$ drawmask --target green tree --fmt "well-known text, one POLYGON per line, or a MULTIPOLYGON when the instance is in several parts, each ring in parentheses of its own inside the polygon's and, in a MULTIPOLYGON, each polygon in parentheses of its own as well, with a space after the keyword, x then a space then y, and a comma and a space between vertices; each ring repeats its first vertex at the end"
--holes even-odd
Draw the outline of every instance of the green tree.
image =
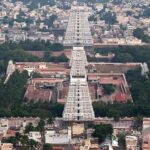
POLYGON ((122 133, 117 135, 118 139, 118 141, 119 145, 122 150, 126 150, 126 145, 125 138, 126 134, 122 133))
POLYGON ((150 36, 149 36, 145 34, 143 29, 139 28, 135 28, 137 29, 134 29, 133 34, 135 37, 141 39, 143 42, 150 43, 150 36))
POLYGON ((94 131, 93 135, 94 137, 98 137, 99 139, 99 141, 100 143, 104 141, 106 137, 108 137, 109 136, 110 138, 113 132, 113 130, 112 125, 108 124, 101 124, 99 125, 95 125, 94 127, 94 131))
POLYGON ((51 15, 48 19, 44 20, 45 25, 48 25, 48 27, 53 27, 54 25, 53 24, 55 20, 56 20, 58 16, 56 15, 51 15))
POLYGON ((64 50, 64 48, 62 44, 58 43, 55 43, 51 45, 51 50, 54 51, 60 51, 64 50))
POLYGON ((101 15, 101 19, 104 20, 105 20, 105 22, 112 25, 116 23, 117 22, 116 18, 116 14, 110 11, 106 12, 105 12, 101 15))
POLYGON ((34 72, 32 74, 32 78, 42 78, 42 75, 40 73, 34 72))
POLYGON ((32 124, 33 123, 29 123, 27 126, 26 124, 25 131, 23 132, 28 133, 31 131, 35 131, 35 129, 32 124))
POLYGON ((98 19, 94 16, 96 15, 92 15, 88 17, 88 21, 96 21, 98 19))
POLYGON ((43 57, 44 61, 48 62, 49 60, 50 62, 50 52, 48 51, 47 50, 44 54, 44 59, 43 57))
POLYGON ((126 63, 129 62, 133 62, 134 61, 134 57, 129 53, 118 53, 118 55, 117 53, 113 59, 113 61, 118 62, 126 63))
POLYGON ((49 116, 47 122, 50 124, 52 124, 54 120, 55 119, 51 116, 49 116))
POLYGON ((52 150, 52 145, 50 144, 44 144, 43 146, 43 150, 52 150))
POLYGON ((143 12, 143 16, 146 17, 150 17, 150 8, 148 7, 149 8, 145 8, 143 12))
POLYGON ((108 118, 109 116, 112 117, 113 115, 114 121, 119 121, 121 115, 121 111, 113 109, 110 108, 108 114, 108 118))
POLYGON ((134 13, 131 11, 127 11, 126 14, 126 16, 130 16, 134 13))
POLYGON ((108 84, 104 84, 103 86, 105 93, 109 95, 113 93, 115 90, 113 86, 114 85, 108 84))
POLYGON ((45 121, 42 119, 41 119, 38 124, 37 129, 38 131, 43 132, 44 131, 45 121))

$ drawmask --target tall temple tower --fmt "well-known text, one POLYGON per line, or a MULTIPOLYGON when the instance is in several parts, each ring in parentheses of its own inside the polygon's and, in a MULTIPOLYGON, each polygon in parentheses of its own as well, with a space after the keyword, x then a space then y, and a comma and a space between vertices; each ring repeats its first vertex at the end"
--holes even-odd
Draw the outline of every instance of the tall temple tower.
POLYGON ((92 103, 88 87, 86 69, 87 61, 84 49, 83 47, 73 47, 71 60, 70 61, 71 68, 70 77, 70 83, 69 90, 65 106, 63 114, 63 120, 66 121, 75 121, 82 122, 89 121, 93 121, 95 117, 92 105, 92 103))
POLYGON ((93 40, 90 29, 88 21, 89 9, 87 6, 83 5, 81 6, 72 6, 71 11, 67 28, 63 44, 64 44, 65 47, 71 47, 77 45, 90 47, 93 46, 93 40))

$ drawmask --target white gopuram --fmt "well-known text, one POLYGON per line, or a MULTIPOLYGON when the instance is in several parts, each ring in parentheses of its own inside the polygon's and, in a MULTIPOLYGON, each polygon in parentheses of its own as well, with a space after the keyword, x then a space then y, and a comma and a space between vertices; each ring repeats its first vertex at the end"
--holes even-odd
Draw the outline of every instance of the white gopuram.
POLYGON ((92 103, 89 91, 87 80, 86 68, 85 68, 87 64, 87 61, 84 49, 83 47, 73 47, 71 60, 70 61, 71 68, 70 77, 70 82, 68 94, 63 114, 63 120, 66 121, 79 121, 83 122, 88 121, 93 121, 95 117, 92 105, 92 103))
POLYGON ((6 72, 7 77, 6 78, 4 82, 4 84, 6 84, 10 77, 15 71, 15 65, 12 60, 9 60, 6 72))
POLYGON ((71 46, 78 45, 89 46, 93 46, 93 40, 90 29, 88 19, 89 14, 89 10, 88 7, 83 5, 84 6, 72 6, 72 8, 70 14, 69 20, 66 32, 63 44, 65 45, 63 46, 73 47, 71 46))

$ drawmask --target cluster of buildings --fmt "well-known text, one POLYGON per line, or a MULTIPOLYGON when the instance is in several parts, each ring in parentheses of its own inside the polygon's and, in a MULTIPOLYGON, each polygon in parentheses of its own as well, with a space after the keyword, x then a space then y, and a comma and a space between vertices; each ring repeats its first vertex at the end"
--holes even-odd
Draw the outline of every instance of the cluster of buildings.
POLYGON ((64 32, 67 26, 68 19, 69 15, 69 10, 62 10, 64 9, 58 5, 64 3, 60 1, 56 3, 55 4, 54 6, 44 5, 44 6, 39 3, 38 2, 37 7, 33 8, 30 8, 31 3, 27 4, 26 4, 21 1, 11 2, 13 1, 7 1, 3 0, 2 2, 1 0, 0 13, 0 26, 1 24, 0 31, 0 43, 2 43, 6 41, 12 41, 17 42, 27 40, 27 39, 32 40, 43 40, 53 42, 58 42, 62 43, 63 35, 64 32))
POLYGON ((86 57, 81 59, 86 61, 86 70, 81 65, 81 60, 77 66, 72 61, 72 59, 78 59, 81 54, 85 53, 82 48, 77 50, 78 54, 76 54, 75 50, 75 46, 72 52, 73 58, 71 56, 70 64, 74 66, 70 68, 67 63, 61 63, 57 64, 45 62, 15 62, 9 61, 9 64, 7 68, 7 77, 5 81, 6 84, 11 75, 15 70, 22 71, 26 70, 31 77, 35 73, 33 72, 40 74, 41 77, 36 78, 30 78, 27 84, 27 88, 24 97, 27 98, 28 102, 33 101, 51 101, 60 103, 65 104, 69 89, 71 85, 69 80, 73 80, 73 83, 76 78, 76 72, 79 76, 84 77, 79 83, 83 80, 87 80, 89 88, 89 93, 92 101, 102 101, 106 103, 110 102, 111 104, 115 101, 122 102, 132 101, 132 96, 130 92, 128 84, 126 80, 125 73, 130 70, 134 70, 141 69, 141 75, 146 75, 148 68, 146 63, 101 63, 103 62, 97 63, 87 63, 86 57), (114 88, 114 92, 110 94, 106 94, 104 86, 106 85, 110 85, 114 88))
POLYGON ((66 126, 63 122, 62 118, 56 118, 55 121, 50 124, 45 120, 44 131, 45 132, 41 134, 41 132, 37 130, 38 131, 30 131, 26 133, 25 131, 26 127, 30 124, 35 127, 37 126, 40 120, 40 118, 35 118, 29 117, 31 118, 1 118, 0 121, 0 146, 1 150, 14 150, 14 147, 12 143, 7 143, 3 142, 5 141, 11 137, 15 137, 17 132, 18 133, 22 134, 20 135, 25 135, 30 139, 34 140, 35 141, 39 144, 41 144, 44 139, 44 143, 53 145, 53 150, 66 150, 69 148, 72 150, 103 150, 104 148, 109 150, 111 149, 115 149, 119 148, 118 141, 118 135, 124 134, 126 150, 138 150, 140 147, 140 143, 142 143, 142 150, 149 150, 150 148, 149 140, 150 134, 149 130, 150 124, 150 119, 148 118, 143 118, 142 131, 139 131, 135 130, 136 120, 133 118, 123 118, 118 121, 114 121, 114 119, 112 118, 95 118, 94 122, 92 122, 96 125, 103 124, 111 124, 113 128, 112 140, 110 142, 108 139, 99 145, 98 140, 97 138, 92 138, 92 134, 94 131, 92 127, 88 127, 83 123, 76 123, 70 124, 67 128, 66 126))
MULTIPOLYGON (((111 1, 106 4, 95 4, 95 9, 92 14, 94 15, 92 15, 94 19, 90 21, 90 23, 92 34, 94 39, 94 43, 97 45, 140 45, 144 44, 141 40, 133 36, 133 30, 137 28, 142 28, 144 31, 146 35, 150 35, 150 27, 149 29, 150 23, 150 18, 148 17, 144 17, 142 14, 144 10, 143 8, 148 8, 149 2, 144 0, 132 0, 134 1, 127 0, 123 0, 125 1, 120 1, 121 3, 117 5, 112 1, 111 1), (116 22, 111 24, 109 23, 101 17, 104 14, 109 12, 116 15, 116 22)), ((107 18, 105 19, 110 19, 111 17, 107 18)))
MULTIPOLYGON (((64 104, 64 110, 61 118, 55 118, 55 120, 50 123, 45 119, 44 132, 36 131, 29 131, 29 133, 24 133, 26 127, 31 122, 33 126, 37 126, 40 120, 39 118, 0 118, 0 133, 1 141, 0 145, 2 150, 13 149, 13 145, 10 143, 6 143, 1 139, 6 139, 15 136, 17 132, 27 135, 27 137, 41 144, 52 144, 54 150, 102 150, 106 149, 110 150, 119 148, 118 139, 120 134, 124 134, 125 142, 125 146, 127 150, 138 150, 141 141, 144 150, 149 150, 150 148, 149 132, 150 122, 149 118, 144 118, 143 123, 142 132, 136 129, 136 120, 133 118, 121 118, 117 121, 112 118, 96 118, 93 109, 92 102, 97 101, 101 101, 107 103, 112 103, 116 102, 124 103, 128 101, 132 101, 132 97, 125 75, 127 71, 141 69, 141 75, 147 75, 148 71, 148 67, 146 63, 109 63, 97 62, 91 63, 87 62, 85 47, 91 47, 101 34, 101 41, 105 40, 104 44, 114 43, 115 38, 126 40, 126 42, 129 37, 129 41, 137 44, 141 43, 138 39, 134 39, 133 35, 128 35, 133 32, 128 30, 129 25, 132 29, 137 28, 132 24, 139 25, 132 16, 130 21, 125 23, 127 26, 125 37, 125 30, 121 36, 120 31, 120 24, 111 25, 109 30, 107 30, 108 25, 102 20, 97 20, 97 23, 91 21, 92 33, 94 36, 94 42, 93 40, 88 22, 88 17, 92 10, 85 6, 73 6, 71 10, 64 11, 56 6, 39 6, 37 9, 31 10, 21 2, 12 3, 8 1, 2 1, 1 9, 6 11, 0 13, 0 15, 10 14, 13 19, 20 13, 20 9, 25 12, 28 17, 33 19, 33 26, 30 24, 36 32, 33 33, 31 38, 22 28, 17 28, 17 35, 19 30, 25 33, 27 38, 33 40, 36 38, 41 39, 40 34, 44 34, 43 38, 49 40, 51 39, 46 32, 37 32, 37 26, 36 21, 40 19, 44 21, 45 17, 50 17, 49 14, 60 15, 53 24, 58 30, 62 22, 65 27, 67 21, 64 20, 69 16, 69 20, 63 43, 67 47, 71 47, 71 54, 69 63, 34 62, 17 62, 9 61, 6 73, 7 76, 4 82, 5 85, 15 70, 21 72, 26 70, 30 78, 28 79, 24 96, 27 100, 27 102, 50 101, 64 104), (88 126, 89 122, 95 125, 106 124, 111 124, 113 128, 113 137, 110 139, 106 139, 103 143, 99 144, 98 139, 93 137, 94 128, 88 126), (112 87, 111 93, 107 93, 106 84, 112 87), (34 78, 34 73, 38 74, 39 78, 34 78), (114 37, 113 34, 117 34, 114 37), (96 32, 96 27, 98 27, 96 32)), ((115 12, 124 16, 124 9, 131 9, 130 2, 133 6, 133 3, 127 0, 121 7, 110 2, 107 5, 108 12, 110 8, 115 12)), ((3 33, 3 28, 8 26, 2 22, 1 31, 1 36, 3 33)), ((12 38, 16 39, 16 41, 20 41, 20 36, 15 37, 13 34, 12 38)), ((106 58, 110 59, 115 56, 111 54, 106 57, 106 58)), ((133 2, 135 6, 139 4, 138 0, 133 2)), ((43 25, 47 30, 47 27, 43 24, 39 23, 41 27, 43 25)), ((97 9, 102 8, 104 6, 97 7, 97 9)), ((21 40, 25 40, 26 38, 22 37, 21 40)), ((14 23, 12 28, 15 28, 14 23)), ((144 5, 147 4, 145 0, 144 5)), ((100 58, 103 56, 96 56, 100 58)))
POLYGON ((37 7, 30 9, 30 4, 26 4, 20 1, 17 1, 14 3, 10 1, 6 1, 2 0, 0 8, 0 43, 3 43, 7 41, 12 41, 17 42, 27 40, 42 40, 46 41, 63 43, 65 47, 66 46, 71 46, 74 41, 78 43, 83 41, 86 46, 92 46, 93 44, 98 45, 141 45, 145 44, 141 40, 133 36, 133 29, 140 28, 144 29, 145 34, 150 35, 150 30, 149 25, 150 19, 142 16, 143 7, 148 7, 148 2, 142 0, 142 2, 137 0, 133 1, 124 1, 119 5, 115 5, 112 0, 106 4, 101 4, 97 3, 92 5, 92 7, 84 6, 80 7, 80 9, 77 14, 75 12, 77 7, 73 5, 71 10, 70 3, 61 1, 56 1, 54 6, 45 5, 37 4, 37 7), (112 25, 101 19, 100 14, 109 12, 110 11, 116 15, 116 22, 112 25), (85 16, 93 16, 97 19, 90 20, 90 26, 86 21, 85 16), (61 7, 65 5, 69 6, 67 10, 63 7, 61 7), (85 23, 83 24, 80 23, 83 18, 85 23), (90 31, 90 30, 92 31, 92 36, 90 31), (74 15, 76 14, 76 18, 74 15), (78 22, 75 21, 78 20, 78 22))

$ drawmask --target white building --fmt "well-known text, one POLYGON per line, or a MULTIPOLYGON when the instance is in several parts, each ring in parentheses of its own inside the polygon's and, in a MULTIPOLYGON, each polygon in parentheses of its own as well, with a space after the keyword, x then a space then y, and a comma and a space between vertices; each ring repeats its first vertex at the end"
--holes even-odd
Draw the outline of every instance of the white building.
POLYGON ((41 136, 40 132, 34 131, 31 132, 29 132, 28 137, 28 138, 33 140, 37 142, 41 142, 41 136))
POLYGON ((6 40, 5 34, 4 33, 0 33, 0 44, 4 43, 6 40))
POLYGON ((149 70, 148 66, 146 62, 144 62, 141 66, 141 75, 148 75, 146 74, 150 71, 149 70))
POLYGON ((49 33, 50 32, 34 32, 36 33, 29 34, 27 38, 30 40, 34 41, 37 40, 51 41, 54 41, 54 35, 49 33))
POLYGON ((9 60, 6 72, 7 75, 12 74, 15 70, 15 63, 14 65, 12 60, 9 60))
POLYGON ((137 148, 138 140, 136 136, 131 136, 133 135, 130 136, 126 136, 125 140, 126 142, 126 150, 137 150, 137 148))
POLYGON ((54 130, 50 131, 46 131, 45 134, 45 143, 54 144, 69 144, 71 141, 71 129, 69 126, 68 129, 66 133, 56 133, 54 130))
POLYGON ((8 124, 8 120, 6 119, 2 119, 0 123, 0 133, 1 131, 4 135, 5 136, 9 128, 8 124))
POLYGON ((0 150, 13 150, 14 148, 13 149, 13 144, 11 143, 2 143, 0 146, 0 150))
POLYGON ((16 30, 14 31, 10 32, 12 33, 7 34, 8 39, 11 41, 17 42, 24 41, 27 39, 27 33, 25 31, 21 31, 20 29, 20 31, 16 30))

